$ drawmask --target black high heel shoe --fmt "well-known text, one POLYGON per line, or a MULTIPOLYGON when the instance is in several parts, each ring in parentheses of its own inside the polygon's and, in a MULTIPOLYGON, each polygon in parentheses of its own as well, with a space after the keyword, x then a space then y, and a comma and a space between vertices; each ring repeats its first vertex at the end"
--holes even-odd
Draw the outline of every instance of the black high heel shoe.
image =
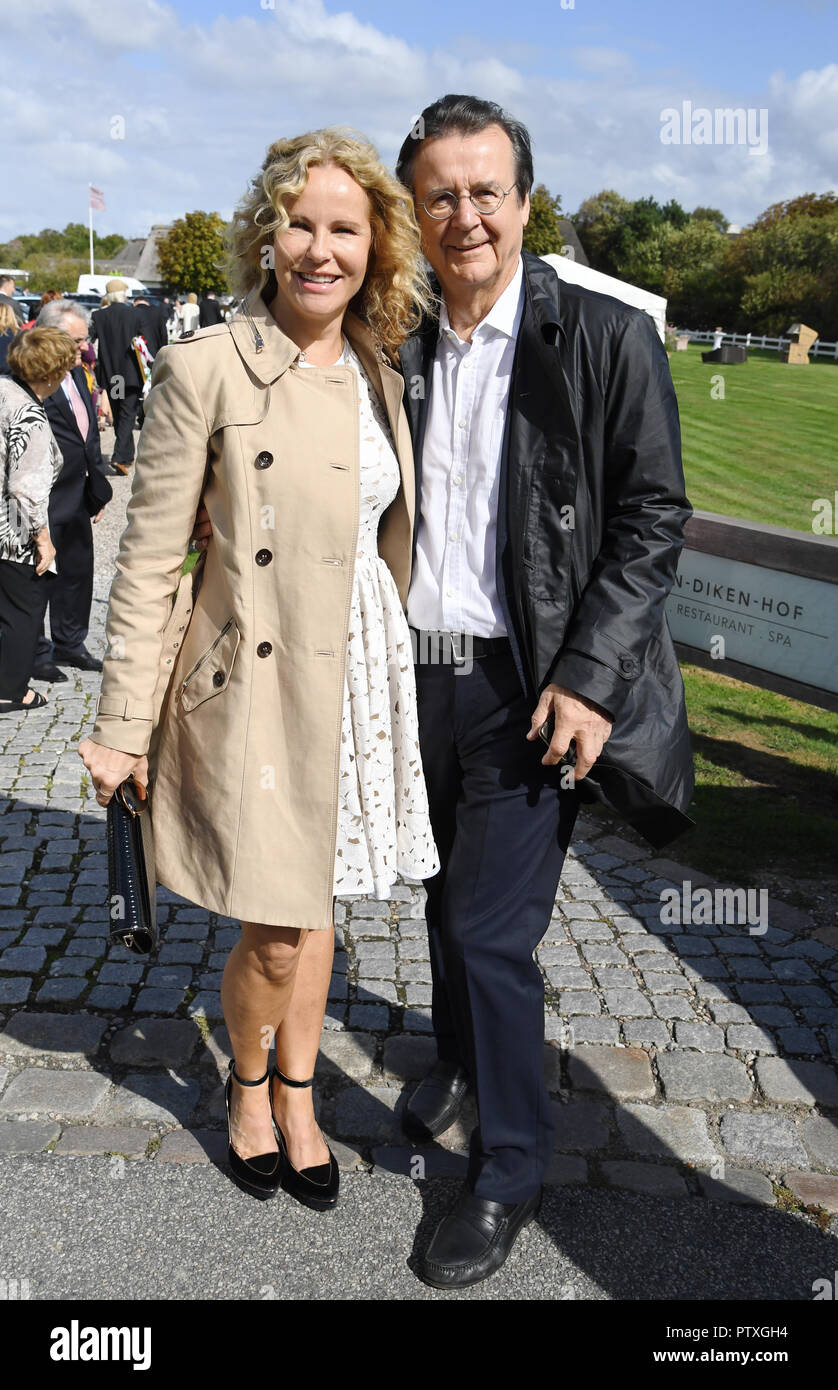
MULTIPOLYGON (((283 1160, 281 1182, 283 1189, 303 1204, 313 1209, 322 1211, 332 1209, 337 1204, 339 1185, 339 1171, 336 1159, 329 1147, 329 1162, 298 1170, 291 1164, 285 1139, 274 1110, 272 1081, 270 1095, 272 1116, 283 1160)), ((297 1088, 313 1086, 314 1077, 306 1081, 289 1080, 274 1064, 273 1073, 285 1085, 297 1088)))
MULTIPOLYGON (((263 1084, 269 1077, 269 1070, 257 1081, 242 1080, 235 1072, 235 1061, 231 1059, 225 1089, 225 1100, 228 1122, 228 1161, 234 1181, 242 1188, 258 1198, 265 1199, 274 1196, 280 1185, 285 1160, 280 1150, 243 1159, 233 1147, 231 1134, 230 1103, 233 1078, 241 1086, 254 1086, 263 1084)), ((271 1102, 271 1112, 273 1117, 273 1107, 271 1102)))

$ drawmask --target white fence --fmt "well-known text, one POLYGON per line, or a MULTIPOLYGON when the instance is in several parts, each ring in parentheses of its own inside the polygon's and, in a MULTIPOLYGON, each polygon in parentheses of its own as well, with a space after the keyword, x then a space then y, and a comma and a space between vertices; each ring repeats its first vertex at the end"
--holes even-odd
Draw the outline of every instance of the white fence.
MULTIPOLYGON (((725 333, 722 338, 722 343, 757 348, 780 350, 789 345, 790 339, 782 337, 774 338, 749 333, 745 334, 725 333)), ((838 361, 838 342, 830 343, 816 339, 809 351, 810 357, 826 357, 838 361)), ((702 343, 712 343, 716 335, 711 331, 676 330, 676 332, 689 332, 690 341, 702 343)))

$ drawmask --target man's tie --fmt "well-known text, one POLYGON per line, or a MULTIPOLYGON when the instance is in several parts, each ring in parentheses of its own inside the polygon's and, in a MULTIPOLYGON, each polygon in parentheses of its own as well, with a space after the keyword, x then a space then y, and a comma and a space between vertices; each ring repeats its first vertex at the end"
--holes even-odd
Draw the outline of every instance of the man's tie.
POLYGON ((90 421, 88 413, 71 374, 69 372, 65 378, 68 391, 69 398, 82 439, 86 440, 89 430, 90 421))

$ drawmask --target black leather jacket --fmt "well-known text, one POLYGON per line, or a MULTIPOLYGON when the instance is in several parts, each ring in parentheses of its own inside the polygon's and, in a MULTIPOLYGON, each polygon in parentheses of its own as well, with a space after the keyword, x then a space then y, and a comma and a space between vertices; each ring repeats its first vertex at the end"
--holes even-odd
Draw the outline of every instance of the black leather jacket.
MULTIPOLYGON (((593 768, 577 785, 581 799, 604 801, 659 849, 695 823, 686 813, 693 793, 694 775, 681 675, 664 611, 692 508, 685 495, 677 404, 666 354, 650 316, 613 298, 561 281, 542 259, 523 251, 525 302, 513 369, 500 478, 497 567, 499 595, 522 684, 534 707, 543 686, 554 681, 592 700, 614 718, 611 734, 593 768)), ((438 322, 429 318, 400 351, 416 459, 417 500, 421 498, 421 456, 438 322)))

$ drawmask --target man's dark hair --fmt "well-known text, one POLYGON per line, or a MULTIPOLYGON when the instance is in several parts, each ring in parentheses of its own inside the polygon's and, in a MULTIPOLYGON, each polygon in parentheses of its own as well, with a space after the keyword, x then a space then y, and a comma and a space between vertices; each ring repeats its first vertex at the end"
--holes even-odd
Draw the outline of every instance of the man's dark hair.
POLYGON ((413 170, 416 156, 423 142, 453 133, 476 134, 493 125, 499 125, 505 132, 512 143, 517 175, 515 184, 521 203, 530 192, 534 179, 531 141, 527 128, 496 103, 468 95, 448 94, 425 108, 401 147, 396 165, 396 177, 413 192, 413 170))

